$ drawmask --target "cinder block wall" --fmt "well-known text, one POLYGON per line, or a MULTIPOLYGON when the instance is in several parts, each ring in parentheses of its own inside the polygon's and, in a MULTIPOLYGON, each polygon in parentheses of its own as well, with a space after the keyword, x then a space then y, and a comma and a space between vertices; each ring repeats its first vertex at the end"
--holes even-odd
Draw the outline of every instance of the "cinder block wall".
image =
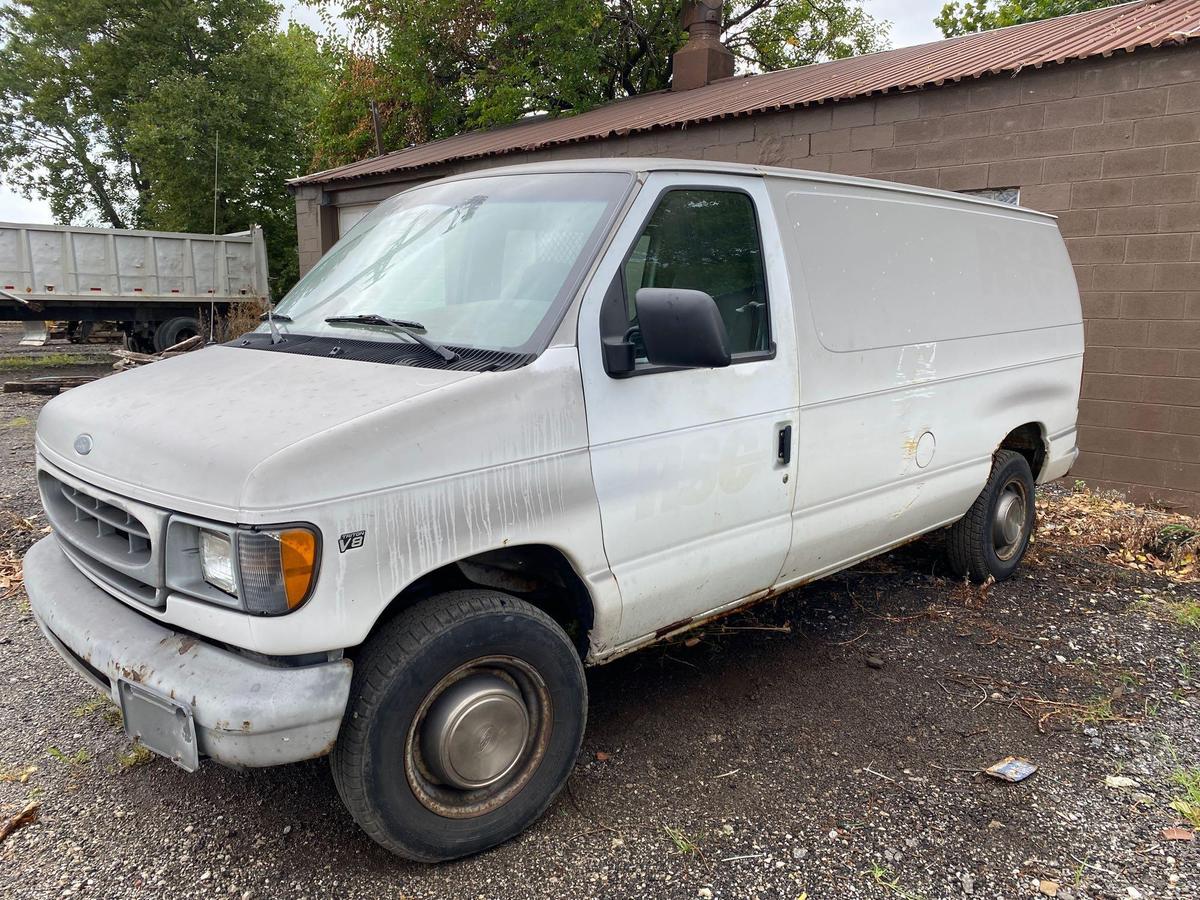
MULTIPOLYGON (((1023 205, 1057 214, 1074 263, 1084 307, 1087 346, 1080 412, 1080 459, 1072 475, 1089 483, 1124 490, 1135 499, 1200 510, 1200 46, 1141 51, 1104 60, 1076 62, 921 91, 744 118, 446 166, 418 173, 422 180, 463 170, 535 160, 597 156, 645 156, 699 158, 785 166, 867 176, 957 191, 1017 187, 1023 205)), ((322 190, 309 187, 296 196, 302 267, 307 268, 321 253, 320 229, 333 208, 321 205, 322 190)))

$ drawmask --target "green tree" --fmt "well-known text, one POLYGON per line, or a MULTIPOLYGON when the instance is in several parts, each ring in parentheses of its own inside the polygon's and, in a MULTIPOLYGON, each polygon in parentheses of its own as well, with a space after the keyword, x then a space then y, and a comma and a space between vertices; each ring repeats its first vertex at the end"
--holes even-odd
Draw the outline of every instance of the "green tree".
MULTIPOLYGON (((316 167, 323 168, 372 154, 374 145, 368 101, 379 103, 386 149, 394 149, 472 129, 508 123, 534 113, 567 115, 624 97, 665 88, 669 84, 672 55, 686 38, 679 26, 680 2, 668 0, 350 0, 335 6, 328 0, 309 0, 331 19, 338 14, 348 32, 332 98, 318 119, 316 167)), ((867 16, 858 0, 730 0, 722 33, 743 72, 768 71, 885 48, 889 25, 867 16)))
POLYGON ((267 240, 274 291, 285 289, 297 276, 294 215, 284 181, 306 170, 312 154, 310 126, 322 104, 332 60, 319 49, 315 33, 293 25, 281 33, 277 29, 279 6, 269 0, 78 0, 18 0, 0 8, 0 174, 27 196, 44 196, 58 222, 203 232, 214 228, 214 168, 217 176, 216 230, 227 232, 262 224, 267 240))
POLYGON ((942 32, 945 38, 1076 13, 1088 10, 1122 4, 1131 0, 964 0, 945 4, 937 18, 932 21, 942 32))

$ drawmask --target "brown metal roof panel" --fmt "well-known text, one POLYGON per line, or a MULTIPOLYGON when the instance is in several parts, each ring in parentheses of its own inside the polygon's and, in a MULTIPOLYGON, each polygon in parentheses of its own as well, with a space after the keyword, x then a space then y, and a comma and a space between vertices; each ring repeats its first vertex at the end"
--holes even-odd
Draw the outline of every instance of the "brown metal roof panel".
POLYGON ((493 130, 460 135, 295 179, 293 183, 340 181, 427 166, 454 160, 501 154, 699 122, 858 97, 886 91, 912 89, 1052 63, 1183 41, 1200 34, 1200 0, 1144 0, 1134 3, 920 45, 759 75, 730 78, 683 94, 666 91, 632 97, 568 118, 541 117, 493 130))

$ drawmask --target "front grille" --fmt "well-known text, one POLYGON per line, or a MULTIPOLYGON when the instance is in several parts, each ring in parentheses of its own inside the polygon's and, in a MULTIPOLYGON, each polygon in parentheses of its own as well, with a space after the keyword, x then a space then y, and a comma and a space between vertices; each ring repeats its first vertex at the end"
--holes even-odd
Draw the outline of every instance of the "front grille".
POLYGON ((89 572, 113 590, 151 606, 157 606, 157 590, 153 585, 127 575, 99 561, 78 551, 74 545, 68 544, 63 547, 63 552, 80 568, 89 572))
POLYGON ((150 535, 142 523, 129 513, 73 487, 60 482, 58 486, 63 496, 74 508, 74 522, 99 544, 106 545, 113 552, 124 554, 132 561, 142 565, 150 559, 150 535))
POLYGON ((150 606, 161 607, 165 602, 165 593, 156 549, 163 519, 155 511, 107 494, 73 479, 69 482, 43 470, 39 472, 39 487, 50 524, 62 543, 64 551, 78 567, 112 592, 150 606))

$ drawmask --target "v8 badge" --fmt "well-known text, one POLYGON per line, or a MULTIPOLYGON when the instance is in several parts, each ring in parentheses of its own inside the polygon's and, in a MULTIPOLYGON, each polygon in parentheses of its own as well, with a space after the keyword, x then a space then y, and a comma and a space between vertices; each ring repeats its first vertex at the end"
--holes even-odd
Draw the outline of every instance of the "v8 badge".
POLYGON ((362 547, 365 541, 365 530, 361 530, 355 532, 347 533, 340 536, 338 541, 339 553, 343 553, 349 550, 356 549, 362 547))

